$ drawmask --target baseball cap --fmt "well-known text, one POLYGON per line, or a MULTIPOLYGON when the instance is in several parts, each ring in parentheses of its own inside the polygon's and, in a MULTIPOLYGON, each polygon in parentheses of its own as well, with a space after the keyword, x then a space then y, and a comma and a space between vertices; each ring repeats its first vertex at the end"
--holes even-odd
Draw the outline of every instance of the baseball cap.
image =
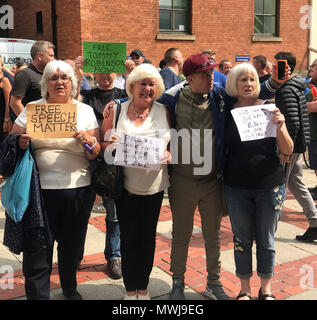
POLYGON ((213 68, 219 64, 211 64, 208 58, 203 54, 195 54, 186 59, 183 65, 183 73, 186 77, 196 72, 205 71, 213 68))
POLYGON ((138 49, 133 50, 130 54, 130 56, 133 54, 135 54, 139 56, 140 57, 144 56, 143 55, 142 51, 138 49))

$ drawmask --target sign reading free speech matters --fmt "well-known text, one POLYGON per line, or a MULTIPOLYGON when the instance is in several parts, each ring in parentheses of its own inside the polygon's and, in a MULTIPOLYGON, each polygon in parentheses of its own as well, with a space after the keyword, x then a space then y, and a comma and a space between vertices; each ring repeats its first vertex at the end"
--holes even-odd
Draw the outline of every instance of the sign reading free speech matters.
POLYGON ((111 72, 119 73, 123 73, 127 71, 124 64, 126 59, 126 43, 113 43, 91 42, 83 42, 83 54, 85 61, 83 71, 89 73, 113 73, 111 72))
POLYGON ((27 104, 27 133, 33 136, 32 137, 37 139, 50 138, 69 138, 73 137, 77 130, 77 106, 74 104, 27 104))

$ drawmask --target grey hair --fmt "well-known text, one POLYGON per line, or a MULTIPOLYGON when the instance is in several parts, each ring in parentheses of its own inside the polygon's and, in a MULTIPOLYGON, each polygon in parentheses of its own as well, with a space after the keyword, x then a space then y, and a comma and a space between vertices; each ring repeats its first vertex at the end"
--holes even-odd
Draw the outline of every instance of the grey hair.
POLYGON ((74 71, 71 65, 61 60, 55 60, 49 62, 44 69, 42 79, 40 83, 41 85, 41 93, 43 98, 47 99, 48 97, 47 86, 47 82, 58 70, 64 73, 68 76, 70 77, 71 85, 71 91, 70 95, 73 99, 77 94, 77 79, 75 75, 74 76, 74 71))
POLYGON ((248 63, 241 63, 232 68, 228 76, 227 77, 226 83, 226 87, 225 89, 227 94, 232 97, 237 97, 237 81, 240 76, 245 73, 250 72, 255 77, 256 81, 256 87, 255 98, 258 98, 260 91, 260 87, 259 78, 256 70, 252 64, 248 63))
POLYGON ((51 49, 49 48, 55 49, 55 45, 50 42, 46 41, 37 41, 32 45, 31 49, 30 54, 33 60, 34 58, 35 60, 37 53, 45 53, 46 50, 51 49))
POLYGON ((156 93, 154 99, 155 100, 156 100, 162 95, 165 90, 165 88, 163 80, 160 74, 156 68, 152 65, 147 63, 144 63, 140 65, 135 67, 132 72, 128 75, 126 82, 126 91, 131 100, 133 97, 132 87, 135 82, 143 80, 147 78, 153 78, 155 79, 156 89, 156 93))

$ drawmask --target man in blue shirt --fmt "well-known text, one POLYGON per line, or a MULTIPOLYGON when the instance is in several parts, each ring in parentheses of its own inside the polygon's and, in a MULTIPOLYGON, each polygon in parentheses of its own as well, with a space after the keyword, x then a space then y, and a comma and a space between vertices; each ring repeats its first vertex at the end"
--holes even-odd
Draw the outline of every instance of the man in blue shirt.
MULTIPOLYGON (((225 88, 226 84, 226 76, 222 73, 214 69, 213 78, 214 83, 215 83, 225 88)), ((208 58, 210 63, 213 64, 215 64, 216 58, 216 52, 211 49, 206 49, 201 53, 204 55, 208 58)))
POLYGON ((178 76, 181 72, 184 60, 180 51, 176 48, 169 48, 165 53, 164 59, 166 60, 166 67, 160 70, 160 73, 163 79, 165 87, 166 90, 182 82, 178 76))

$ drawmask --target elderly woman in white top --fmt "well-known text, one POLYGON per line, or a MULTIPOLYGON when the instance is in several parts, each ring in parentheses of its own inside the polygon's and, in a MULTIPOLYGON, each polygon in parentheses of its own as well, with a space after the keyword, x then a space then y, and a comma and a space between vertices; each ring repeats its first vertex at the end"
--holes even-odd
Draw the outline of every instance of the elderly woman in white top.
MULTIPOLYGON (((158 171, 125 166, 123 170, 124 174, 124 190, 122 195, 116 203, 121 235, 122 271, 124 283, 126 289, 125 300, 150 300, 147 289, 150 275, 153 265, 155 245, 156 228, 164 192, 169 184, 166 160, 164 164, 160 164, 158 171)), ((132 135, 151 137, 162 137, 166 148, 169 141, 169 114, 166 108, 155 101, 164 92, 164 85, 161 77, 156 68, 149 64, 142 64, 134 69, 127 78, 126 90, 130 100, 122 104, 117 126, 117 130, 132 135)), ((102 129, 103 136, 114 127, 114 122, 117 106, 111 109, 109 117, 104 119, 102 129)), ((108 142, 102 142, 102 149, 106 148, 110 142, 118 141, 116 135, 112 134, 108 142)), ((161 159, 170 157, 166 150, 164 155, 161 159)))
MULTIPOLYGON (((41 85, 43 99, 31 103, 34 104, 75 104, 77 112, 77 131, 72 138, 32 139, 32 135, 26 134, 28 104, 15 121, 11 133, 21 134, 17 143, 21 149, 26 149, 31 142, 34 154, 38 167, 45 208, 47 212, 51 230, 58 245, 58 264, 60 280, 64 296, 70 299, 83 299, 77 290, 76 273, 80 250, 85 239, 85 233, 93 201, 90 183, 89 160, 95 159, 100 151, 98 123, 91 107, 75 100, 77 89, 77 82, 72 67, 63 61, 56 60, 48 63, 44 70, 41 85), (83 147, 86 143, 90 146, 90 152, 83 147)), ((25 284, 26 294, 29 299, 49 299, 49 285, 51 270, 53 248, 40 248, 31 243, 30 249, 24 252, 23 270, 26 280, 25 284)))

